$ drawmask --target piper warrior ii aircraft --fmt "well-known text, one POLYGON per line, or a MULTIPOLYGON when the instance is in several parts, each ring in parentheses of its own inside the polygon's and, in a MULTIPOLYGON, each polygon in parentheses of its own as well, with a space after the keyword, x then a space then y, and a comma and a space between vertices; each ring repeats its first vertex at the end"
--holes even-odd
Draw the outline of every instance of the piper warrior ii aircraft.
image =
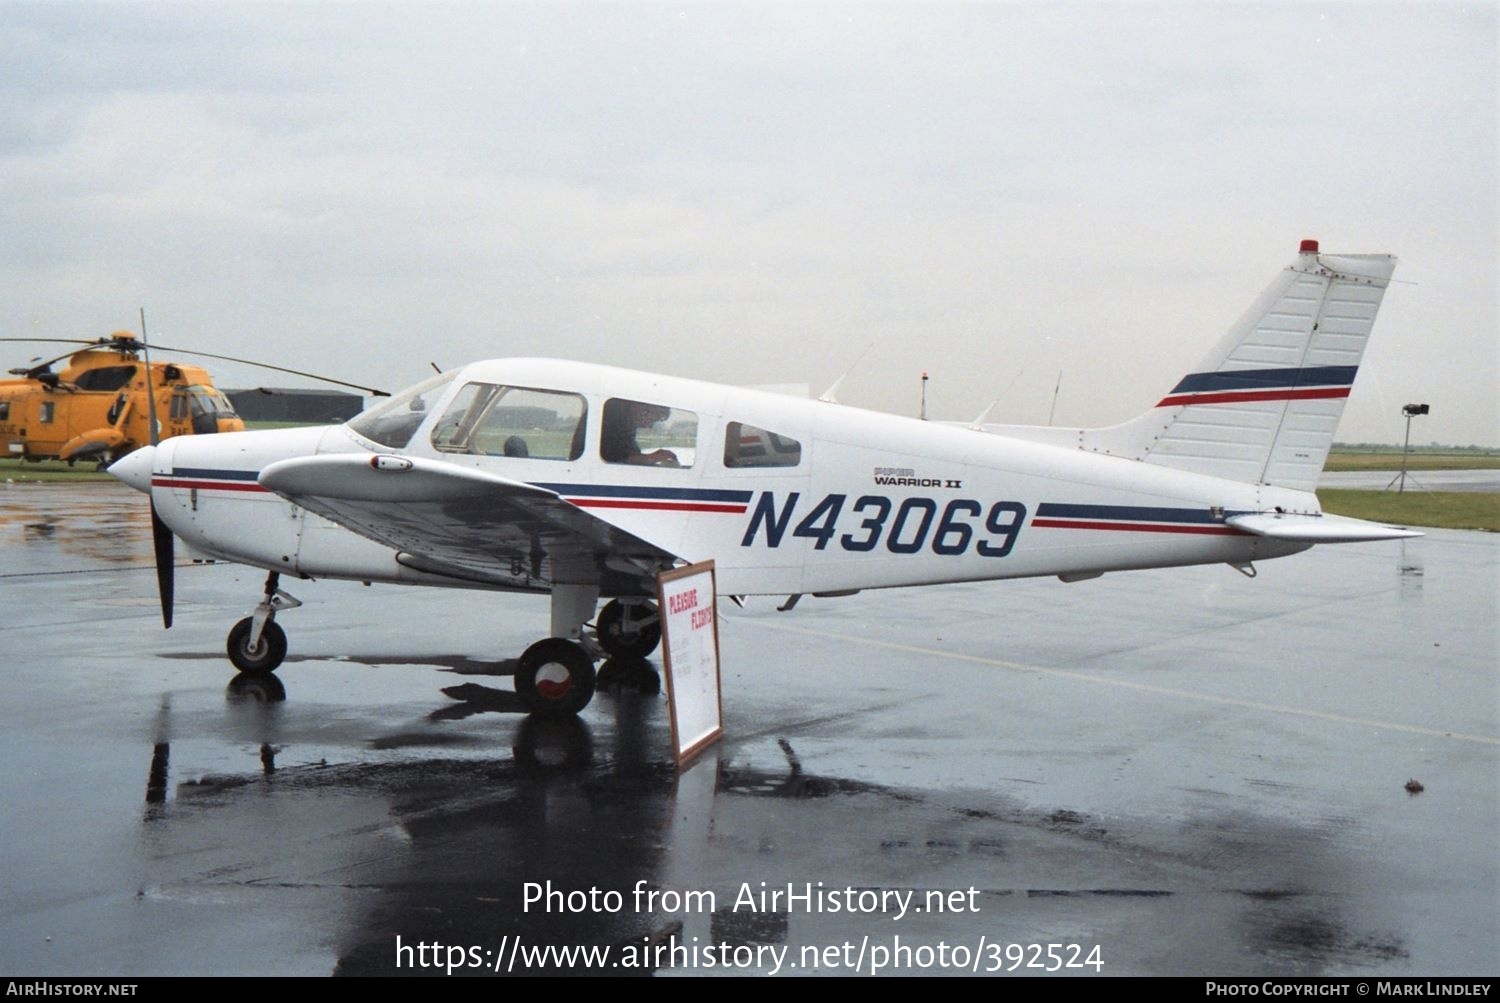
POLYGON ((933 423, 814 400, 570 361, 514 359, 477 362, 426 381, 338 426, 169 439, 116 462, 110 472, 151 497, 164 621, 170 627, 174 533, 198 554, 268 569, 261 602, 228 633, 229 658, 244 673, 270 672, 284 659, 287 641, 275 617, 299 603, 280 588, 281 576, 551 593, 551 632, 520 655, 514 684, 529 708, 541 714, 576 714, 592 697, 598 656, 646 656, 659 642, 654 576, 684 562, 714 559, 719 591, 733 597, 761 595, 838 595, 865 589, 1053 575, 1069 583, 1123 570, 1223 562, 1253 576, 1253 561, 1289 555, 1321 543, 1391 539, 1419 534, 1322 513, 1314 490, 1395 261, 1390 255, 1322 255, 1315 241, 1303 241, 1299 254, 1205 358, 1140 417, 1110 428, 1082 429, 933 423))

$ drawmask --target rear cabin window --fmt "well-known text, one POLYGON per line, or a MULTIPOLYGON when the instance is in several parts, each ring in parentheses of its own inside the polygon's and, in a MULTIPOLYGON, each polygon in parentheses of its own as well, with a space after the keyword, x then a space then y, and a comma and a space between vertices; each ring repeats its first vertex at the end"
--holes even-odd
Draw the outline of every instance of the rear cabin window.
POLYGON ((604 403, 599 455, 606 463, 681 468, 693 467, 695 460, 698 421, 696 413, 664 405, 625 399, 613 398, 604 403))
POLYGON ((568 461, 580 459, 584 449, 584 432, 587 407, 585 399, 574 393, 469 382, 459 392, 433 431, 431 441, 435 448, 443 452, 568 461))
POLYGON ((731 421, 727 424, 723 458, 724 465, 729 468, 782 468, 799 466, 801 459, 800 441, 749 424, 731 421))

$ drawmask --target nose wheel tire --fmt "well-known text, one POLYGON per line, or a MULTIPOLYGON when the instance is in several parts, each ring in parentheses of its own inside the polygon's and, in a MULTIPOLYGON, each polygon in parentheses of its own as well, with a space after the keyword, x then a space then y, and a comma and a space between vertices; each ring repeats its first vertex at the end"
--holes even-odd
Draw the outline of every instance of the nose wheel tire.
POLYGON ((287 650, 287 640, 284 632, 273 620, 264 625, 258 644, 252 648, 248 643, 252 628, 252 619, 248 617, 237 622, 229 633, 227 640, 227 651, 230 661, 242 672, 253 674, 266 674, 274 671, 284 660, 287 650))
POLYGON ((591 701, 595 688, 595 673, 592 660, 580 644, 561 638, 550 638, 533 644, 520 657, 515 675, 515 689, 530 712, 542 717, 560 718, 577 715, 591 701))
POLYGON ((596 624, 596 634, 599 644, 610 656, 628 658, 645 658, 653 652, 660 642, 661 632, 659 611, 654 603, 625 604, 611 599, 600 612, 596 624))

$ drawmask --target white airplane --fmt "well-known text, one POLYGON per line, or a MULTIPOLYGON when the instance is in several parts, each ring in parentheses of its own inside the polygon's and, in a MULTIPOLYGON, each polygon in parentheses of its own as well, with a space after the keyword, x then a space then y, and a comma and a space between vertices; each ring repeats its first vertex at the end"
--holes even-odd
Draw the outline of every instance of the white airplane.
POLYGON ((136 451, 110 467, 114 476, 151 495, 164 623, 171 624, 173 533, 198 556, 267 568, 263 599, 228 635, 229 658, 244 673, 272 672, 287 652, 277 614, 299 603, 280 588, 281 575, 551 594, 551 633, 520 655, 514 685, 536 714, 576 714, 593 695, 597 657, 649 655, 661 634, 654 604, 656 574, 684 563, 713 558, 721 594, 789 597, 843 595, 866 589, 1054 575, 1069 583, 1115 571, 1223 562, 1253 576, 1253 561, 1289 555, 1321 543, 1392 539, 1420 534, 1322 513, 1314 490, 1396 259, 1386 255, 1322 255, 1315 241, 1303 241, 1299 254, 1204 359, 1139 418, 1110 428, 1082 429, 936 423, 771 393, 569 361, 516 359, 477 362, 427 380, 338 426, 174 438, 136 451))

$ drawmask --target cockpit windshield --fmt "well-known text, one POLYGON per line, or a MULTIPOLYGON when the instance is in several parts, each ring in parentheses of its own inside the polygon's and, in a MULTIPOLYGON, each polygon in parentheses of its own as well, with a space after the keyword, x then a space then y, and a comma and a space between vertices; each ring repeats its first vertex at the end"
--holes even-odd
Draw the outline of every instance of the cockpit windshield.
POLYGON ((190 395, 189 402, 192 415, 204 414, 217 416, 235 417, 236 413, 231 402, 219 391, 214 387, 198 384, 186 386, 185 391, 190 395))
POLYGON ((406 446, 417 429, 426 418, 430 408, 443 393, 456 374, 451 372, 433 377, 373 407, 357 416, 348 423, 348 427, 364 437, 381 445, 398 449, 406 446))
POLYGON ((459 391, 432 433, 431 442, 438 451, 550 460, 576 461, 583 453, 587 407, 585 399, 577 393, 470 382, 459 391))

